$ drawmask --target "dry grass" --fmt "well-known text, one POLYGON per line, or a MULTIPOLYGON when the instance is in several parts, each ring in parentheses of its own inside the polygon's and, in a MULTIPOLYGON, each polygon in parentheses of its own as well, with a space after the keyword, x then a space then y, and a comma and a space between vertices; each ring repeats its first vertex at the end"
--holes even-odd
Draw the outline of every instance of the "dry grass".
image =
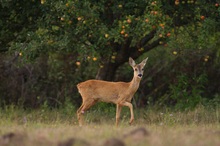
POLYGON ((79 127, 76 122, 75 118, 71 118, 69 115, 64 116, 62 112, 56 111, 38 111, 32 112, 19 111, 14 110, 13 112, 7 114, 2 111, 0 113, 1 122, 0 123, 0 145, 3 146, 21 145, 28 146, 28 145, 41 146, 53 145, 60 146, 83 145, 124 145, 132 146, 137 145, 144 146, 148 145, 157 146, 193 146, 197 145, 208 146, 220 146, 220 129, 219 110, 214 110, 212 113, 204 109, 197 109, 193 111, 184 113, 158 112, 149 111, 137 113, 135 125, 131 126, 128 125, 128 118, 126 114, 122 117, 122 121, 117 129, 114 125, 114 114, 105 116, 90 112, 84 117, 87 123, 84 127, 79 127), (136 133, 130 132, 141 128, 146 130, 146 134, 140 131, 136 133), (121 143, 116 142, 118 139, 121 143), (97 121, 98 117, 100 120, 97 121))

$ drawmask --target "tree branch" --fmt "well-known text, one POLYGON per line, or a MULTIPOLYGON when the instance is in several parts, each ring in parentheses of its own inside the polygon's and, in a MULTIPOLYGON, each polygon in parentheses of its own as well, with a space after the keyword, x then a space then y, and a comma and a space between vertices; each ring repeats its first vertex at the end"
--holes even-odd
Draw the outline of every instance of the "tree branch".
POLYGON ((163 39, 161 38, 158 39, 149 44, 146 44, 143 48, 144 50, 143 51, 139 51, 139 48, 137 47, 134 48, 135 52, 130 56, 134 59, 136 59, 137 58, 146 52, 147 52, 154 48, 158 46, 160 41, 163 39))
POLYGON ((154 48, 158 46, 160 41, 162 41, 162 38, 160 38, 156 40, 150 44, 149 44, 145 46, 144 47, 144 51, 142 52, 146 52, 149 51, 154 48))
POLYGON ((148 42, 153 38, 156 32, 155 28, 154 30, 153 30, 143 38, 141 40, 139 45, 137 46, 140 48, 146 45, 147 43, 148 42))

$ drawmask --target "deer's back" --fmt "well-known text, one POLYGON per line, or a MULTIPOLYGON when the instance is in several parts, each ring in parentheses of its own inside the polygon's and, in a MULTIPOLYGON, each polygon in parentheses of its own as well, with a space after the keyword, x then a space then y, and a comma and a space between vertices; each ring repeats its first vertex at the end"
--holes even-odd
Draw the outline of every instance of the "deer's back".
POLYGON ((89 81, 82 82, 77 85, 79 92, 82 96, 82 98, 93 98, 96 100, 98 100, 106 102, 111 102, 115 103, 118 101, 115 101, 119 98, 120 94, 126 92, 126 91, 128 88, 128 83, 124 82, 112 82, 97 80, 87 80, 89 81))

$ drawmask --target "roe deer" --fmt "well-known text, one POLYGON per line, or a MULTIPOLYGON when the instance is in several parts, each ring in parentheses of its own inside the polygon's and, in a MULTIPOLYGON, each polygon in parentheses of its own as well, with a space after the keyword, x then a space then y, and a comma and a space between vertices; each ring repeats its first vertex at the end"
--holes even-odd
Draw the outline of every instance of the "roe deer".
POLYGON ((105 102, 109 102, 113 103, 117 105, 116 114, 116 126, 118 126, 119 119, 122 106, 126 106, 129 107, 131 116, 130 119, 129 124, 133 124, 132 123, 134 119, 133 106, 131 103, 133 96, 139 87, 140 81, 143 75, 144 67, 148 59, 148 58, 144 59, 141 63, 136 65, 135 61, 131 58, 129 58, 129 63, 131 67, 132 67, 134 71, 134 75, 132 80, 129 82, 111 82, 99 80, 88 80, 84 82, 79 83, 77 86, 78 90, 82 97, 82 104, 78 110, 77 111, 77 115, 80 127, 82 124, 81 114, 83 114, 85 110, 87 110, 97 102, 100 101, 105 102))

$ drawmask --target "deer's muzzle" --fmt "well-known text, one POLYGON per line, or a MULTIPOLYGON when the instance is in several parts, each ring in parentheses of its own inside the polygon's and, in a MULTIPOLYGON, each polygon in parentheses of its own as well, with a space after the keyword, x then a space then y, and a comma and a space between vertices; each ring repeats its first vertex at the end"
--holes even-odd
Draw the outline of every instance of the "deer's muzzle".
POLYGON ((143 74, 138 74, 138 78, 139 76, 141 79, 142 75, 143 74))

